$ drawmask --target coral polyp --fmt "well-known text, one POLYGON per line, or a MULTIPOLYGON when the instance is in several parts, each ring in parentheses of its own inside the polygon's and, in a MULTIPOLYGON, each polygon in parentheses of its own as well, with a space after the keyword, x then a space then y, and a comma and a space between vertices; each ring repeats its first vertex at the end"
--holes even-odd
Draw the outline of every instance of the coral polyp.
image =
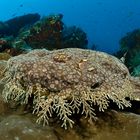
POLYGON ((103 111, 107 109, 111 100, 118 105, 121 110, 125 107, 130 107, 131 105, 130 101, 125 99, 127 97, 131 99, 133 93, 136 90, 129 73, 127 68, 116 58, 112 56, 102 52, 80 49, 72 48, 67 49, 63 49, 51 51, 48 51, 44 49, 40 50, 34 50, 26 54, 19 55, 8 60, 4 78, 3 81, 5 81, 5 86, 2 94, 5 100, 8 101, 13 100, 22 104, 29 104, 29 97, 33 96, 33 113, 38 115, 37 123, 43 122, 44 125, 49 123, 49 119, 54 116, 52 115, 55 113, 62 123, 62 128, 63 126, 66 130, 68 126, 72 127, 74 123, 71 116, 76 113, 80 113, 84 115, 91 120, 96 119, 96 115, 94 109, 94 105, 98 106, 99 111, 103 111))

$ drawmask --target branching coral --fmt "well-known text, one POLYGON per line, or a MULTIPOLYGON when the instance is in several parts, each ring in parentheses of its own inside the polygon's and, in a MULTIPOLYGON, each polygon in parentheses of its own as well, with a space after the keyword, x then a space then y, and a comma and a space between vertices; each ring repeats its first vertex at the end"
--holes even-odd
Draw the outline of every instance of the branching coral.
POLYGON ((74 48, 64 49, 52 51, 42 50, 36 50, 32 51, 27 54, 23 54, 12 58, 7 62, 7 68, 5 72, 5 78, 2 80, 5 81, 5 87, 2 94, 6 101, 13 100, 25 104, 29 104, 28 98, 33 95, 33 113, 37 114, 38 118, 37 122, 39 123, 43 122, 44 125, 49 123, 49 119, 55 113, 60 120, 62 120, 62 127, 67 128, 67 126, 73 127, 74 122, 71 118, 72 115, 76 113, 80 113, 84 115, 91 120, 96 119, 96 115, 94 111, 94 107, 95 105, 99 107, 99 111, 103 111, 107 109, 111 100, 117 104, 119 108, 130 107, 131 105, 129 101, 124 98, 128 97, 131 99, 133 91, 135 93, 135 88, 132 81, 128 71, 126 67, 116 58, 112 56, 105 53, 88 50, 79 49, 74 48))

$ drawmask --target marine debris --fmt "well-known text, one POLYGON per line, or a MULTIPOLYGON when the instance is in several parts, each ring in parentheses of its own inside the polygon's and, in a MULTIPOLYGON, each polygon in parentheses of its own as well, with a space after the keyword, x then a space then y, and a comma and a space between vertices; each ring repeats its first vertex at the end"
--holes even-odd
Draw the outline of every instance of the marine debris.
POLYGON ((124 109, 126 107, 131 107, 131 104, 129 100, 133 98, 139 90, 136 80, 133 83, 133 79, 130 75, 126 66, 113 56, 107 54, 102 52, 88 50, 75 48, 70 48, 68 49, 61 49, 52 51, 48 51, 44 49, 40 49, 34 50, 26 54, 22 54, 18 56, 13 57, 8 60, 6 69, 4 74, 5 76, 3 80, 4 84, 4 89, 2 95, 6 102, 12 101, 11 100, 21 104, 30 104, 30 98, 33 98, 32 105, 33 109, 33 113, 38 115, 37 123, 42 123, 42 121, 44 125, 49 123, 49 119, 53 117, 55 113, 62 123, 61 127, 62 125, 66 130, 68 126, 73 127, 74 122, 72 119, 73 114, 82 114, 89 119, 89 121, 96 119, 96 115, 94 106, 98 107, 99 111, 105 111, 109 106, 110 100, 117 104, 120 109, 124 109), (127 101, 126 97, 130 98, 127 101))

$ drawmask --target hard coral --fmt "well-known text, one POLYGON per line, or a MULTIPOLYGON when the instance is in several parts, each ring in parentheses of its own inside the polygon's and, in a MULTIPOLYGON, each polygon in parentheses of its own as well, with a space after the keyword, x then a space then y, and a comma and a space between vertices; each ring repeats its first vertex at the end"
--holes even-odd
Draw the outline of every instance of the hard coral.
POLYGON ((130 107, 131 105, 130 101, 126 100, 126 96, 131 99, 132 94, 136 91, 135 85, 134 85, 127 69, 118 59, 112 56, 105 53, 88 50, 72 48, 67 49, 62 49, 53 51, 41 50, 35 50, 25 54, 20 55, 12 58, 7 62, 7 69, 5 73, 5 78, 3 79, 6 83, 2 94, 6 101, 13 100, 21 103, 28 104, 29 102, 29 97, 33 96, 33 102, 34 108, 33 113, 37 114, 38 118, 37 122, 39 123, 43 121, 43 125, 44 124, 48 123, 50 116, 51 118, 55 112, 61 121, 62 119, 62 127, 67 128, 67 126, 72 127, 74 122, 71 118, 72 114, 79 113, 83 114, 91 120, 96 118, 96 115, 94 111, 94 105, 99 106, 99 111, 103 111, 107 109, 111 100, 117 104, 119 108, 130 107))

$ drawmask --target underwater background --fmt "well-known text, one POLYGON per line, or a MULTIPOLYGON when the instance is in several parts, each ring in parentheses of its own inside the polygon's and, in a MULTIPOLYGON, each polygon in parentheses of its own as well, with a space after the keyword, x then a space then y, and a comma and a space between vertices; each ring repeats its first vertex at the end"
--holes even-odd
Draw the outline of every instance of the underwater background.
POLYGON ((63 20, 66 25, 75 25, 83 29, 87 34, 89 42, 89 49, 94 43, 97 47, 97 49, 103 51, 111 53, 117 51, 119 47, 119 41, 126 33, 131 31, 137 28, 139 28, 140 17, 140 13, 139 9, 140 5, 140 1, 138 0, 103 0, 73 0, 69 1, 65 0, 29 0, 31 1, 25 0, 20 0, 16 1, 16 0, 11 1, 7 0, 1 0, 0 3, 0 20, 3 21, 7 20, 14 17, 19 16, 30 13, 38 13, 42 16, 46 16, 50 14, 55 14, 60 13, 64 15, 63 20))

